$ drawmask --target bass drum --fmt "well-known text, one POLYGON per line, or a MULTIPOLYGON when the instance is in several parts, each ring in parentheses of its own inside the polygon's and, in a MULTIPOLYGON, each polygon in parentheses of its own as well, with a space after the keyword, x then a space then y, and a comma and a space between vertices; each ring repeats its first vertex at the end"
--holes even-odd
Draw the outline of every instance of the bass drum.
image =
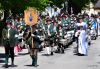
POLYGON ((92 40, 96 40, 96 36, 93 36, 92 34, 91 39, 92 40))
POLYGON ((67 39, 60 39, 59 42, 60 43, 65 46, 66 45, 68 44, 67 39))

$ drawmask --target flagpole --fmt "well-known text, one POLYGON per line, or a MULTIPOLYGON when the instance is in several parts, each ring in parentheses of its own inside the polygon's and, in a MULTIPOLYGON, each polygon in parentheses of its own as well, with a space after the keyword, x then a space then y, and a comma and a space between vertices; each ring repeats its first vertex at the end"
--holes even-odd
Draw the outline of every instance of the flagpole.
MULTIPOLYGON (((34 49, 34 45, 33 36, 32 39, 32 49, 34 49)), ((30 26, 31 30, 31 34, 33 34, 33 28, 34 27, 30 26)))

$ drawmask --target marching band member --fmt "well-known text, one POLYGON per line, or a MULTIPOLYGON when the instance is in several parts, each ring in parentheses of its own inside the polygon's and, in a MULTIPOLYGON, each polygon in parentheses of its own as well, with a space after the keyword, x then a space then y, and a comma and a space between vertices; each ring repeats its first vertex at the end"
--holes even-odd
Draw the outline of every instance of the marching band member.
POLYGON ((45 26, 46 34, 46 38, 48 38, 48 42, 51 44, 46 47, 47 53, 49 56, 50 54, 53 55, 53 39, 55 32, 54 34, 53 27, 54 27, 52 23, 51 24, 51 20, 48 20, 47 24, 45 26))
POLYGON ((57 34, 58 28, 58 24, 56 20, 53 20, 53 26, 54 24, 53 31, 54 35, 53 40, 53 48, 54 46, 53 51, 56 51, 58 46, 57 42, 58 44, 57 39, 57 34))
POLYGON ((78 54, 78 44, 79 40, 78 39, 80 32, 80 27, 78 26, 75 33, 75 38, 77 46, 76 47, 75 53, 78 54))
POLYGON ((36 67, 37 67, 37 62, 38 56, 39 46, 41 43, 40 38, 38 33, 39 32, 35 30, 32 34, 31 37, 32 35, 33 40, 34 48, 32 48, 30 53, 32 60, 32 65, 36 67))
POLYGON ((58 52, 61 52, 61 50, 63 54, 64 53, 64 49, 62 43, 61 45, 60 40, 64 38, 64 28, 63 30, 62 25, 58 25, 58 32, 57 30, 58 36, 58 40, 59 38, 58 43, 58 52))
POLYGON ((8 62, 9 56, 11 56, 11 66, 14 66, 14 47, 15 47, 17 43, 17 39, 15 35, 17 34, 17 33, 16 29, 12 28, 11 26, 12 24, 11 23, 7 23, 7 28, 4 28, 2 32, 3 42, 3 44, 5 48, 5 63, 4 67, 7 68, 8 68, 8 62), (11 55, 9 55, 9 54, 10 54, 11 55))
POLYGON ((39 45, 41 44, 40 37, 38 33, 38 30, 36 30, 36 25, 32 27, 33 31, 32 32, 34 33, 29 32, 28 35, 27 39, 26 37, 27 43, 29 45, 30 49, 30 55, 32 59, 32 66, 33 66, 37 67, 37 63, 38 55, 39 45), (33 39, 33 40, 32 41, 32 39, 33 39))

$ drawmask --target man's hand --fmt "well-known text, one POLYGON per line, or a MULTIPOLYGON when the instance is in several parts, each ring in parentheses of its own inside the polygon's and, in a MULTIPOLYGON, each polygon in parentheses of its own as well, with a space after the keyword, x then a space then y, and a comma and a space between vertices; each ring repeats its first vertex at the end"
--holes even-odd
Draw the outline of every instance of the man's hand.
POLYGON ((36 35, 32 34, 30 35, 33 37, 36 35))
POLYGON ((19 36, 17 35, 16 33, 15 38, 19 36))

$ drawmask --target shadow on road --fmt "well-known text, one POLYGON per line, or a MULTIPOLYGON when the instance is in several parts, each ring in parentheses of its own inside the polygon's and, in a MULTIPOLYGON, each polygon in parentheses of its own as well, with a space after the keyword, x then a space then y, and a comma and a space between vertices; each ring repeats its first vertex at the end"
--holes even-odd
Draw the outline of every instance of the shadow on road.
POLYGON ((48 54, 42 54, 42 56, 51 56, 48 54))
POLYGON ((28 67, 33 67, 31 64, 29 65, 24 65, 28 67))
POLYGON ((30 53, 19 53, 19 55, 28 55, 30 53))
MULTIPOLYGON (((24 66, 30 67, 34 67, 33 65, 29 64, 31 65, 26 65, 24 66)), ((34 66, 36 67, 40 66, 38 65, 36 66, 34 66)))
MULTIPOLYGON (((16 65, 8 65, 8 67, 19 67, 16 65)), ((5 68, 5 65, 3 65, 2 68, 5 68)))
POLYGON ((8 66, 11 67, 19 67, 16 65, 12 65, 14 66, 10 65, 8 66))

